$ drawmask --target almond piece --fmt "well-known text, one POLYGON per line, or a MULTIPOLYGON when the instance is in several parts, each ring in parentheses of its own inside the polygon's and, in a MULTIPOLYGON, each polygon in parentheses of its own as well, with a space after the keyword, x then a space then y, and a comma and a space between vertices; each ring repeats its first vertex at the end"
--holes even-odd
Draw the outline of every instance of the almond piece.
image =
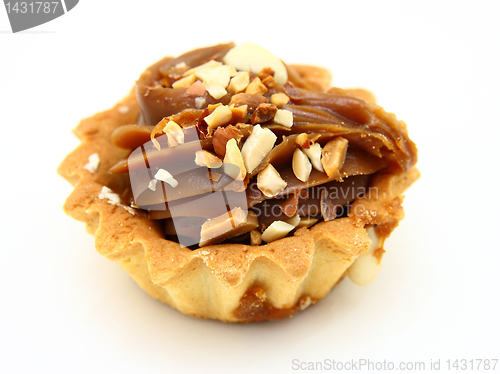
POLYGON ((291 218, 284 221, 285 222, 295 227, 297 227, 299 224, 301 220, 300 216, 297 214, 291 218))
POLYGON ((323 148, 321 160, 323 168, 329 178, 340 178, 340 171, 344 163, 348 146, 348 142, 345 138, 338 137, 328 142, 323 148))
POLYGON ((215 108, 212 113, 204 118, 204 119, 208 126, 208 133, 211 134, 215 128, 219 127, 219 126, 227 124, 232 118, 232 111, 228 106, 220 105, 215 108))
POLYGON ((292 168, 295 175, 300 181, 305 182, 309 179, 310 174, 312 170, 312 165, 308 158, 305 154, 301 149, 297 148, 294 152, 292 162, 292 168))
POLYGON ((203 167, 214 168, 218 168, 222 166, 222 161, 215 155, 205 150, 200 150, 195 152, 195 161, 196 165, 203 167))
POLYGON ((226 146, 226 153, 224 159, 224 172, 232 178, 236 180, 243 180, 246 176, 247 172, 244 163, 243 158, 237 143, 236 139, 232 138, 227 141, 226 146))
POLYGON ((228 212, 220 216, 210 220, 208 220, 201 226, 201 237, 199 245, 201 247, 220 242, 220 241, 249 232, 257 228, 258 226, 258 219, 254 212, 244 210, 239 207, 235 207, 228 212))
POLYGON ((210 68, 220 66, 222 65, 222 63, 214 60, 211 60, 203 64, 188 70, 185 72, 184 72, 183 76, 186 76, 194 74, 201 70, 208 68, 210 68))
POLYGON ((221 98, 227 94, 227 92, 225 88, 223 86, 219 85, 210 85, 205 88, 206 90, 213 98, 217 100, 221 98))
POLYGON ((262 240, 268 243, 280 239, 284 237, 291 231, 296 227, 290 224, 283 221, 275 221, 262 233, 262 240))
POLYGON ((361 254, 349 268, 347 271, 349 277, 356 285, 367 285, 373 281, 377 275, 381 267, 381 263, 375 255, 375 251, 383 247, 383 240, 380 239, 376 233, 374 227, 368 227, 366 230, 371 242, 369 250, 361 254))
POLYGON ((214 85, 218 85, 224 88, 228 86, 230 79, 231 72, 232 68, 226 65, 218 66, 199 70, 194 74, 200 79, 201 79, 206 86, 214 85))
POLYGON ((178 80, 172 84, 172 87, 175 88, 187 88, 191 86, 195 81, 196 80, 196 76, 194 75, 189 75, 178 80))
POLYGON ((241 152, 247 172, 250 173, 255 169, 274 146, 277 139, 276 135, 270 130, 266 128, 262 128, 259 124, 253 127, 252 134, 248 137, 243 146, 241 152))
POLYGON ((174 147, 180 144, 184 144, 184 133, 181 127, 175 122, 171 120, 164 126, 163 131, 167 136, 169 143, 170 147, 174 147))
POLYGON ((256 246, 261 244, 262 240, 262 235, 260 231, 256 229, 255 229, 250 232, 250 245, 252 246, 256 246))
POLYGON ((301 228, 304 227, 308 228, 312 226, 319 221, 317 220, 319 219, 307 217, 301 217, 300 220, 299 225, 298 223, 297 228, 301 228))
POLYGON ((267 92, 267 87, 263 85, 260 79, 261 78, 256 77, 247 87, 245 90, 245 93, 250 94, 263 94, 267 92))
POLYGON ((264 195, 268 197, 273 197, 279 194, 287 185, 287 184, 281 177, 278 171, 270 164, 258 174, 257 179, 257 186, 264 195))
POLYGON ((202 97, 197 97, 195 100, 195 105, 197 109, 201 109, 205 104, 206 103, 206 99, 202 97))
POLYGON ((226 145, 229 139, 235 138, 238 143, 243 136, 239 129, 232 125, 225 127, 221 127, 217 128, 213 135, 212 141, 215 153, 220 157, 224 157, 226 152, 226 145))
POLYGON ((248 72, 244 71, 245 72, 240 72, 235 76, 232 78, 227 89, 229 93, 234 94, 242 92, 246 89, 250 82, 250 76, 248 72))
POLYGON ((322 154, 322 149, 320 144, 319 143, 315 143, 311 145, 308 144, 309 148, 301 148, 308 157, 311 162, 313 167, 317 170, 321 172, 325 172, 324 171, 321 160, 322 154))
POLYGON ((277 106, 287 104, 290 100, 288 96, 286 94, 282 93, 278 93, 271 95, 271 103, 272 103, 277 106))
POLYGON ((155 174, 154 178, 157 180, 167 183, 172 187, 175 188, 178 186, 178 182, 167 170, 163 169, 159 169, 157 173, 155 174))
POLYGON ((282 61, 265 49, 252 43, 243 43, 231 49, 223 58, 224 63, 234 66, 237 70, 248 71, 258 74, 260 72, 265 68, 270 68, 275 72, 274 77, 277 84, 283 85, 288 81, 288 77, 286 68, 282 61))
POLYGON ((264 103, 263 104, 259 104, 259 105, 253 114, 251 119, 251 123, 255 125, 256 124, 263 123, 268 121, 274 118, 276 114, 278 109, 277 108, 274 104, 264 103))
POLYGON ((247 104, 242 106, 236 107, 231 108, 232 114, 233 114, 232 121, 234 123, 245 122, 247 114, 248 108, 247 104))
POLYGON ((278 109, 274 118, 274 122, 283 126, 290 128, 293 126, 293 114, 291 111, 280 109, 278 109))

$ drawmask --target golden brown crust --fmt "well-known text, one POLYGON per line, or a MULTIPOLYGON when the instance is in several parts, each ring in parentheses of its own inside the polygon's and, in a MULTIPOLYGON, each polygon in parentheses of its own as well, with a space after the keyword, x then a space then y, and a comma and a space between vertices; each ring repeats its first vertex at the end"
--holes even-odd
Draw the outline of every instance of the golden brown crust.
POLYGON ((111 133, 119 126, 135 122, 138 114, 138 105, 133 93, 113 108, 82 121, 74 131, 83 143, 65 159, 57 171, 76 187, 64 205, 64 211, 75 219, 85 222, 90 233, 94 234, 97 252, 118 264, 149 294, 186 314, 202 318, 213 318, 228 322, 247 322, 285 317, 323 298, 343 276, 346 270, 360 254, 367 250, 370 242, 363 225, 389 222, 391 230, 403 216, 398 195, 419 176, 413 171, 405 175, 378 175, 372 187, 380 188, 377 200, 367 198, 356 203, 368 208, 365 213, 318 224, 309 229, 304 227, 296 231, 295 235, 262 246, 250 246, 238 244, 212 245, 192 251, 164 238, 162 228, 156 221, 150 220, 145 212, 136 210, 134 215, 122 207, 113 205, 98 197, 104 185, 121 195, 127 187, 127 176, 118 177, 107 172, 111 166, 127 155, 127 151, 116 148, 111 142, 111 133), (101 162, 97 171, 92 173, 83 168, 92 153, 98 153, 101 162), (379 211, 381 206, 386 207, 384 212, 375 219, 370 212, 379 211), (283 313, 270 313, 282 309, 283 313))

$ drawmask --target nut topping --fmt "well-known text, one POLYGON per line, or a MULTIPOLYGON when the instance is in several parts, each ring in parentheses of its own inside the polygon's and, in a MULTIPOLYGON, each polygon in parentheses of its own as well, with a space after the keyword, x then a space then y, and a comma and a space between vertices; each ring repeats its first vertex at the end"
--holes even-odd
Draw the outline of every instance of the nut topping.
POLYGON ((243 180, 246 176, 247 172, 243 160, 242 155, 237 144, 236 139, 232 138, 227 141, 226 146, 226 151, 224 159, 224 172, 231 177, 236 180, 243 180), (237 165, 237 168, 233 167, 237 165))
POLYGON ((292 162, 292 168, 295 175, 300 181, 305 182, 309 179, 310 174, 312 170, 312 165, 308 158, 305 154, 301 149, 297 148, 294 152, 292 162))
POLYGON ((221 98, 227 94, 227 92, 225 88, 223 86, 214 84, 216 85, 212 85, 208 86, 205 88, 208 93, 215 99, 217 100, 221 98))
POLYGON ((199 245, 201 247, 220 242, 220 241, 246 233, 257 228, 258 226, 258 220, 256 214, 250 211, 245 211, 239 207, 235 207, 231 211, 213 219, 205 221, 201 228, 201 237, 199 245))
POLYGON ((204 119, 208 126, 208 133, 211 134, 214 129, 220 126, 228 123, 232 118, 232 112, 229 107, 222 105, 218 105, 212 113, 204 118, 204 119))
POLYGON ((218 66, 199 70, 194 74, 201 79, 206 86, 214 85, 218 85, 224 88, 229 84, 232 68, 226 65, 218 66))
POLYGON ((257 186, 264 195, 268 197, 273 197, 279 194, 287 185, 287 184, 281 177, 277 170, 270 164, 266 168, 259 173, 257 177, 257 186))
POLYGON ((155 174, 154 178, 157 180, 167 183, 172 187, 175 188, 178 186, 178 182, 169 172, 164 169, 159 169, 157 173, 155 174))
POLYGON ((308 148, 303 148, 304 153, 307 155, 311 162, 313 167, 317 170, 321 172, 325 172, 324 171, 321 160, 322 152, 321 144, 315 143, 311 145, 308 144, 308 148))
POLYGON ((194 75, 189 75, 178 80, 172 84, 172 87, 175 88, 187 88, 191 86, 195 81, 196 80, 196 76, 194 75))
POLYGON ((209 68, 220 66, 223 64, 219 62, 214 60, 211 60, 203 64, 188 70, 183 74, 183 76, 187 76, 193 74, 195 74, 200 71, 204 69, 209 68))
POLYGON ((286 94, 282 93, 278 93, 271 95, 271 103, 272 103, 277 106, 287 104, 290 100, 288 96, 286 94))
POLYGON ((213 145, 215 153, 220 157, 224 157, 226 153, 226 144, 230 139, 235 138, 239 142, 243 135, 241 133, 237 128, 232 125, 225 127, 221 127, 217 128, 213 136, 213 145))
POLYGON ((344 163, 348 146, 348 142, 345 138, 338 137, 328 142, 324 147, 322 152, 322 156, 321 160, 324 170, 329 177, 340 178, 340 171, 344 163))
POLYGON ((184 134, 182 128, 175 122, 171 120, 164 126, 163 130, 164 132, 167 136, 169 143, 170 147, 174 147, 180 144, 184 144, 184 134))
POLYGON ((246 89, 250 82, 250 76, 248 72, 244 71, 245 72, 240 72, 235 76, 231 79, 230 83, 227 89, 229 93, 234 94, 236 94, 242 92, 246 89))
POLYGON ((252 116, 251 121, 252 124, 257 124, 266 122, 270 120, 275 117, 275 115, 277 112, 277 107, 273 104, 265 103, 261 103, 257 108, 252 116))
POLYGON ((270 130, 266 128, 263 128, 259 125, 255 125, 252 132, 243 145, 241 152, 247 172, 250 173, 257 167, 274 146, 277 139, 276 135, 270 130))
POLYGON ((222 162, 218 157, 211 153, 205 150, 200 150, 195 152, 195 161, 196 165, 203 167, 214 168, 218 168, 222 166, 222 162))
POLYGON ((293 114, 291 111, 280 109, 278 109, 274 118, 274 122, 288 128, 291 128, 293 124, 293 114))
POLYGON ((265 68, 270 68, 275 72, 274 77, 277 83, 283 85, 288 81, 288 77, 286 68, 282 61, 277 58, 267 50, 261 47, 251 43, 243 43, 231 49, 223 58, 224 63, 234 66, 237 70, 250 71, 257 74, 265 68))
POLYGON ((267 92, 267 86, 263 85, 260 79, 261 78, 256 77, 247 87, 245 91, 245 93, 250 94, 263 94, 267 92))
POLYGON ((262 240, 268 243, 284 237, 291 231, 296 227, 290 224, 283 221, 275 221, 262 233, 262 240))

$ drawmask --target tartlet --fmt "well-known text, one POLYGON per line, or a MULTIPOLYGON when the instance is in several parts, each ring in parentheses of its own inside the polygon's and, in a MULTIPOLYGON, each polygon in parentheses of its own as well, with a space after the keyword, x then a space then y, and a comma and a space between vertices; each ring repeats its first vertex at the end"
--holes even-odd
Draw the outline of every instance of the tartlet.
POLYGON ((153 65, 142 74, 131 93, 111 109, 82 121, 74 131, 83 143, 65 159, 57 171, 76 187, 63 206, 66 214, 86 223, 87 231, 95 235, 95 245, 98 252, 124 269, 148 294, 188 315, 230 322, 251 322, 289 317, 322 299, 347 273, 357 284, 367 284, 376 276, 384 252, 382 244, 403 217, 402 192, 418 178, 416 146, 409 138, 406 125, 377 105, 369 91, 330 88, 331 75, 324 69, 308 66, 286 65, 265 50, 249 43, 236 46, 230 43, 191 51, 176 58, 166 58, 153 65), (236 197, 236 203, 217 204, 215 193, 236 197))

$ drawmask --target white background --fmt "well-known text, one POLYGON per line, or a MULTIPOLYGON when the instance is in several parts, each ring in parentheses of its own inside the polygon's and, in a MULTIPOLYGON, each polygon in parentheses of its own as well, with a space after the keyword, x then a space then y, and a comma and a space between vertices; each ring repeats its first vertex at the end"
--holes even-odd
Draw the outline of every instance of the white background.
POLYGON ((500 122, 499 3, 494 1, 374 2, 342 1, 264 2, 110 1, 82 0, 73 10, 61 18, 19 34, 11 34, 5 10, 0 9, 0 136, 1 142, 0 371, 4 373, 138 373, 251 372, 295 373, 293 364, 330 360, 415 361, 424 361, 429 372, 431 361, 441 360, 441 370, 445 372, 447 359, 499 359, 499 275, 500 271, 498 174, 500 122), (405 202, 406 218, 387 242, 384 265, 377 279, 367 287, 358 287, 346 279, 320 303, 288 320, 239 326, 188 317, 148 297, 117 265, 99 256, 83 224, 64 215, 60 207, 73 188, 55 173, 59 162, 79 143, 71 132, 79 120, 111 106, 126 95, 143 69, 162 57, 229 40, 259 43, 287 62, 316 64, 332 69, 335 85, 342 87, 366 87, 376 93, 380 104, 406 122, 419 150, 420 179, 408 192, 405 202))

